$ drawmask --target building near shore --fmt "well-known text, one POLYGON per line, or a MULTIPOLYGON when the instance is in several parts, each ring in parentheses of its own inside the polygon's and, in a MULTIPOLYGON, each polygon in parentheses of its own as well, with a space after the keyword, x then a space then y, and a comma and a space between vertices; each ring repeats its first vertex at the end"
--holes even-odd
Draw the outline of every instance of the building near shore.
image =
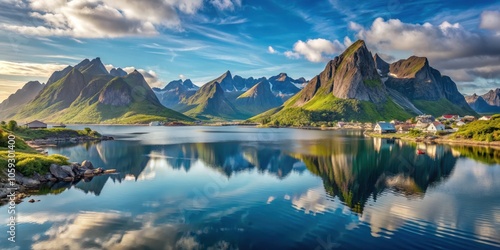
POLYGON ((431 132, 435 133, 439 131, 445 131, 446 128, 445 127, 442 123, 438 122, 434 122, 430 124, 429 125, 426 129, 427 132, 431 132))
POLYGON ((396 129, 394 125, 394 124, 387 122, 379 122, 375 125, 374 130, 374 132, 382 134, 385 133, 396 133, 397 130, 396 129))
POLYGON ((25 124, 24 126, 25 126, 30 129, 45 129, 47 128, 47 124, 37 120, 35 120, 25 124))

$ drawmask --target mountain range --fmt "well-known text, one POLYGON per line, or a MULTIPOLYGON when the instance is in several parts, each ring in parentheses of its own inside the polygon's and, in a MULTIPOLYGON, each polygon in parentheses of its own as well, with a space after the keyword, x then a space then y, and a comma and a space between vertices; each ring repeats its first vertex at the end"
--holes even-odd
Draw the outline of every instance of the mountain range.
POLYGON ((498 89, 488 91, 488 92, 482 95, 477 95, 475 92, 473 95, 467 96, 465 98, 468 103, 476 112, 481 113, 496 113, 500 112, 500 88, 496 88, 498 89))
POLYGON ((328 62, 324 70, 312 79, 302 90, 280 106, 250 119, 259 122, 280 125, 308 125, 312 122, 325 122, 339 120, 373 121, 377 120, 406 119, 412 116, 425 113, 437 116, 447 113, 476 115, 459 92, 454 82, 448 76, 442 76, 439 72, 430 66, 426 58, 413 56, 407 59, 390 64, 381 59, 377 54, 373 57, 363 40, 357 40, 339 56, 328 62))
MULTIPOLYGON (((99 57, 92 60, 86 59, 73 67, 69 66, 62 70, 54 72, 49 78, 46 84, 31 91, 29 96, 13 95, 9 98, 17 100, 18 109, 7 114, 3 118, 11 118, 20 121, 27 121, 33 119, 38 119, 48 122, 89 123, 145 123, 153 120, 166 121, 192 121, 193 119, 163 106, 138 70, 128 74, 120 68, 112 70, 113 74, 107 71, 99 57), (37 94, 33 98, 33 92, 37 94)), ((32 88, 38 84, 26 84, 24 88, 32 88)), ((5 102, 0 105, 7 105, 13 101, 5 102)))
POLYGON ((267 78, 244 78, 227 71, 198 88, 190 79, 172 81, 162 88, 151 88, 138 70, 129 74, 121 68, 112 68, 109 73, 99 58, 84 60, 74 66, 69 66, 52 74, 45 85, 35 81, 27 84, 0 104, 0 119, 15 119, 20 120, 39 119, 49 122, 88 123, 144 123, 155 120, 163 121, 226 120, 245 120, 278 125, 309 125, 313 123, 346 120, 369 121, 397 119, 403 120, 416 115, 427 114, 438 116, 444 114, 477 115, 473 108, 479 112, 497 112, 500 105, 500 89, 493 90, 481 96, 473 95, 466 98, 459 92, 455 83, 448 77, 431 67, 427 58, 414 56, 391 63, 386 62, 378 54, 372 55, 363 40, 358 40, 346 49, 343 53, 327 63, 323 71, 309 81, 302 78, 294 79, 283 73, 267 78))
POLYGON ((153 88, 153 90, 160 101, 163 105, 177 111, 198 119, 205 120, 217 120, 246 119, 272 108, 279 106, 286 100, 298 92, 303 85, 307 82, 304 78, 294 79, 283 73, 269 78, 263 77, 257 79, 252 77, 246 78, 237 75, 233 76, 230 71, 226 72, 205 84, 200 88, 193 84, 189 79, 172 81, 163 88, 153 88))

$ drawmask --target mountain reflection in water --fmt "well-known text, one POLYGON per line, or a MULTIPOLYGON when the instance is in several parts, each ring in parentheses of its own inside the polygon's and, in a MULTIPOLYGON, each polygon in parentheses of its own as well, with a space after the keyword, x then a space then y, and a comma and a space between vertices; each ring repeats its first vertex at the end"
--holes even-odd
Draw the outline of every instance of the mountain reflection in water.
POLYGON ((19 231, 28 236, 19 238, 20 249, 276 249, 359 249, 363 248, 386 249, 419 248, 484 249, 500 247, 500 168, 497 151, 485 148, 459 147, 406 143, 392 140, 365 138, 360 131, 312 131, 288 129, 267 129, 232 127, 219 128, 199 127, 176 128, 123 126, 108 128, 121 135, 118 140, 50 148, 48 152, 66 155, 73 161, 91 160, 97 167, 117 169, 118 173, 100 176, 73 184, 62 183, 42 189, 35 198, 41 202, 18 204, 19 231), (427 154, 417 155, 417 149, 423 149, 427 154))
POLYGON ((164 160, 171 168, 188 172, 196 161, 200 161, 206 166, 214 169, 229 178, 237 173, 254 169, 263 174, 267 173, 279 179, 285 178, 293 171, 302 172, 306 169, 322 178, 325 191, 333 197, 337 197, 355 212, 361 213, 366 202, 371 196, 375 201, 378 195, 388 188, 407 197, 422 197, 428 187, 442 181, 451 173, 460 154, 451 148, 438 145, 406 145, 401 142, 385 139, 375 138, 372 140, 355 140, 339 143, 338 140, 326 139, 312 142, 300 141, 296 145, 267 143, 241 142, 196 143, 165 145, 139 145, 134 142, 126 142, 108 141, 91 145, 80 145, 61 148, 57 152, 75 159, 89 159, 97 166, 104 166, 117 169, 117 174, 94 177, 91 181, 76 183, 76 188, 99 195, 108 180, 120 182, 125 179, 134 180, 145 179, 153 173, 154 164, 147 163, 164 160), (417 147, 424 147, 427 153, 423 156, 415 153, 417 147), (73 149, 76 147, 84 147, 85 151, 73 149), (77 151, 82 155, 73 155, 77 151))

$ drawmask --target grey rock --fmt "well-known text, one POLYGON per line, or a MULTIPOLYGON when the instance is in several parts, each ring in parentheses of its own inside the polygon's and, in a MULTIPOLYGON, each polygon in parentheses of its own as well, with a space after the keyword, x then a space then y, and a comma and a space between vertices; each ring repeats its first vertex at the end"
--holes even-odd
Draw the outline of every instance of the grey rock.
POLYGON ((94 169, 94 167, 92 163, 90 161, 86 160, 82 162, 81 167, 83 168, 90 169, 94 169))
POLYGON ((23 176, 22 174, 16 172, 15 181, 21 185, 23 185, 27 187, 35 187, 39 185, 40 185, 40 181, 38 180, 23 176))
POLYGON ((50 169, 49 167, 50 172, 55 178, 59 179, 63 179, 67 177, 73 177, 74 175, 74 174, 71 167, 69 166, 59 166, 55 164, 51 164, 50 169))

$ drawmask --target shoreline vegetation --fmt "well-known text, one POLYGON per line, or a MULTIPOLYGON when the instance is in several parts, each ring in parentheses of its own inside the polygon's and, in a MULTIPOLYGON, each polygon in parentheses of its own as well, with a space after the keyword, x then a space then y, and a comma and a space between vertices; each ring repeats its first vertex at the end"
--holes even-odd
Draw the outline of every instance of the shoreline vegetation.
MULTIPOLYGON (((94 141, 113 140, 113 138, 108 136, 103 136, 89 128, 81 130, 74 130, 62 128, 38 129, 30 129, 17 126, 16 121, 9 121, 8 123, 2 122, 0 129, 0 205, 7 203, 11 198, 7 196, 13 191, 15 191, 14 202, 19 203, 31 194, 40 192, 60 182, 75 183, 82 179, 89 180, 94 176, 115 173, 114 169, 105 170, 101 168, 95 168, 91 162, 85 161, 80 164, 75 162, 71 163, 67 157, 55 154, 49 156, 43 151, 43 147, 54 145, 58 143, 65 142, 76 143, 88 141, 94 141), (12 158, 15 160, 15 168, 10 168, 8 164, 12 158), (16 169, 13 177, 11 169, 16 169)), ((35 202, 32 198, 29 202, 35 202)))

